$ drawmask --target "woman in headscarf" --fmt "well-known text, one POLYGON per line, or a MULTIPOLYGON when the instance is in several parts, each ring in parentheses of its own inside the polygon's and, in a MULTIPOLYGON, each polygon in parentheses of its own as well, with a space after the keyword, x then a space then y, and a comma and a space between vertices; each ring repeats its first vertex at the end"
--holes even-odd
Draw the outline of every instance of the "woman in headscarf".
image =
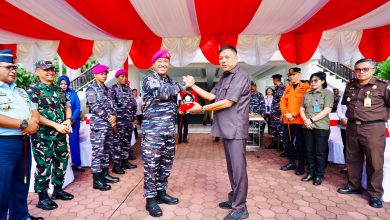
POLYGON ((69 138, 70 150, 72 164, 73 170, 75 170, 81 172, 85 172, 84 168, 81 167, 80 152, 79 132, 80 126, 80 121, 79 116, 81 108, 80 101, 76 92, 76 91, 72 90, 69 88, 70 84, 70 80, 67 76, 63 75, 58 78, 58 86, 66 93, 66 97, 70 100, 72 113, 72 133, 69 134, 69 138))

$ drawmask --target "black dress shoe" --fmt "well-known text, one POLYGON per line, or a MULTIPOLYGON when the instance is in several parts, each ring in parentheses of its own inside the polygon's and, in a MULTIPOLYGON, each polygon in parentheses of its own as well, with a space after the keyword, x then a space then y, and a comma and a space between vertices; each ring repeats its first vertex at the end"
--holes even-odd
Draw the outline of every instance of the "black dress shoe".
POLYGON ((312 184, 317 186, 322 184, 323 178, 321 177, 316 177, 313 182, 314 183, 312 184))
POLYGON ((348 170, 347 169, 343 169, 339 171, 341 174, 348 174, 348 170))
POLYGON ((309 174, 307 175, 303 178, 302 177, 301 181, 306 182, 310 181, 314 179, 314 176, 309 174))
POLYGON ((183 142, 187 144, 188 142, 188 140, 184 140, 183 142))
POLYGON ((232 202, 230 201, 227 201, 219 203, 219 205, 218 206, 222 209, 232 209, 232 202))
POLYGON ((157 193, 156 200, 158 204, 163 204, 163 203, 165 204, 174 205, 179 203, 179 199, 171 196, 167 194, 165 190, 161 190, 163 191, 157 191, 157 193))
POLYGON ((241 211, 234 210, 229 213, 224 219, 225 220, 240 220, 245 219, 249 217, 249 213, 248 213, 247 209, 245 209, 241 211))
POLYGON ((295 170, 296 169, 296 165, 293 163, 289 163, 285 165, 280 168, 281 170, 286 171, 291 170, 295 170))
POLYGON ((53 193, 51 197, 54 201, 56 199, 65 200, 71 200, 75 197, 71 194, 66 192, 61 189, 54 189, 53 193))
POLYGON ((343 194, 362 194, 362 190, 361 188, 355 189, 351 188, 347 186, 345 187, 339 188, 337 191, 338 193, 343 194))
POLYGON ((146 201, 147 199, 146 206, 146 210, 150 213, 148 214, 154 217, 159 217, 163 215, 163 213, 157 202, 155 198, 147 198, 146 201))
POLYGON ((370 197, 369 201, 369 205, 372 207, 377 208, 381 208, 383 207, 383 203, 381 199, 382 198, 376 197, 370 197))
POLYGON ((44 220, 44 218, 42 217, 35 217, 30 215, 30 217, 25 220, 44 220))

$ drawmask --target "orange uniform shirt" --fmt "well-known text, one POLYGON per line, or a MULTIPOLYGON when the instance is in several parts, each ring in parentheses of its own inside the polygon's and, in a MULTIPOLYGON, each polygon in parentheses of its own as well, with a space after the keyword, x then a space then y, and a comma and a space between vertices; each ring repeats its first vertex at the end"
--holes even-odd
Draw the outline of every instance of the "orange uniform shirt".
POLYGON ((301 103, 303 99, 304 94, 310 89, 310 86, 305 83, 299 82, 296 88, 294 89, 292 85, 286 87, 283 97, 281 98, 280 105, 281 112, 283 119, 283 123, 286 124, 303 124, 303 121, 300 115, 300 109, 301 103), (288 121, 285 116, 286 113, 291 113, 293 114, 295 119, 292 121, 288 121))

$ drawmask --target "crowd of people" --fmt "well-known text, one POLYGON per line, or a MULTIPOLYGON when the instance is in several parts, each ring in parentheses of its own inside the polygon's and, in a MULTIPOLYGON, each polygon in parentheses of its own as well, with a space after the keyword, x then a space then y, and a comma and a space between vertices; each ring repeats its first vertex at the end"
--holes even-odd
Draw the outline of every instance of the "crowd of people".
MULTIPOLYGON (((191 113, 213 112, 211 134, 223 140, 231 191, 227 193, 227 200, 218 204, 219 208, 231 210, 224 220, 246 219, 249 215, 246 205, 248 186, 247 166, 245 153, 248 134, 250 113, 260 115, 266 120, 258 135, 259 140, 264 139, 264 130, 267 123, 271 143, 267 148, 283 150, 288 162, 280 168, 284 171, 293 170, 297 176, 307 174, 301 179, 304 183, 311 181, 316 186, 321 185, 325 177, 328 153, 328 139, 330 134, 329 113, 333 111, 339 115, 345 152, 348 185, 337 190, 343 194, 362 194, 361 182, 363 163, 366 157, 368 183, 369 205, 376 208, 382 207, 382 187, 385 140, 385 123, 387 119, 387 110, 390 106, 390 83, 373 77, 376 67, 375 61, 365 58, 357 61, 354 67, 356 77, 348 83, 342 98, 338 95, 338 90, 333 93, 327 89, 326 73, 322 72, 313 73, 307 83, 300 80, 302 70, 297 67, 290 68, 287 73, 289 85, 284 85, 280 74, 271 75, 275 88, 267 88, 264 95, 257 91, 256 85, 238 63, 237 50, 231 46, 220 47, 218 57, 223 74, 211 92, 198 87, 193 76, 185 76, 178 83, 168 76, 170 65, 170 53, 165 50, 159 50, 152 57, 153 70, 142 79, 143 98, 139 97, 136 89, 131 90, 125 68, 115 72, 117 83, 109 88, 105 84, 109 68, 101 63, 92 69, 95 80, 85 91, 92 115, 90 120, 92 153, 91 171, 93 175, 93 188, 104 191, 112 189, 110 184, 120 182, 119 178, 110 175, 109 166, 111 161, 113 173, 121 175, 128 169, 138 168, 128 159, 135 159, 131 147, 132 133, 137 139, 139 134, 134 125, 139 123, 142 127, 141 150, 144 172, 144 196, 146 200, 146 209, 151 216, 158 217, 163 215, 160 203, 172 205, 178 204, 180 199, 168 194, 168 179, 172 169, 177 141, 187 143, 188 121, 191 113), (201 105, 195 101, 185 112, 178 110, 180 105, 186 102, 189 88, 193 90, 192 94, 208 101, 201 105), (178 122, 185 127, 179 126, 178 139, 176 129, 178 122)), ((16 68, 11 50, 0 50, 0 195, 0 219, 43 219, 29 215, 27 205, 32 153, 36 162, 34 189, 39 196, 37 207, 46 210, 52 210, 58 207, 54 200, 71 200, 74 196, 62 189, 69 158, 67 138, 69 138, 72 169, 82 172, 86 170, 81 167, 78 134, 80 127, 80 102, 75 91, 70 89, 69 77, 63 76, 58 77, 58 86, 54 85, 56 73, 52 62, 41 60, 35 63, 36 71, 40 81, 29 86, 26 91, 16 86, 16 68), (55 187, 49 198, 48 191, 50 181, 55 187)))

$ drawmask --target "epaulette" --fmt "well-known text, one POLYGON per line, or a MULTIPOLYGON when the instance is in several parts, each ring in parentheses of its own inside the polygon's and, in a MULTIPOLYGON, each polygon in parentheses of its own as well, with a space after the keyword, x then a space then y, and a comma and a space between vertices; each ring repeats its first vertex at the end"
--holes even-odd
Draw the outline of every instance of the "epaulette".
POLYGON ((386 84, 389 83, 389 80, 386 80, 381 78, 375 77, 377 80, 386 84))

